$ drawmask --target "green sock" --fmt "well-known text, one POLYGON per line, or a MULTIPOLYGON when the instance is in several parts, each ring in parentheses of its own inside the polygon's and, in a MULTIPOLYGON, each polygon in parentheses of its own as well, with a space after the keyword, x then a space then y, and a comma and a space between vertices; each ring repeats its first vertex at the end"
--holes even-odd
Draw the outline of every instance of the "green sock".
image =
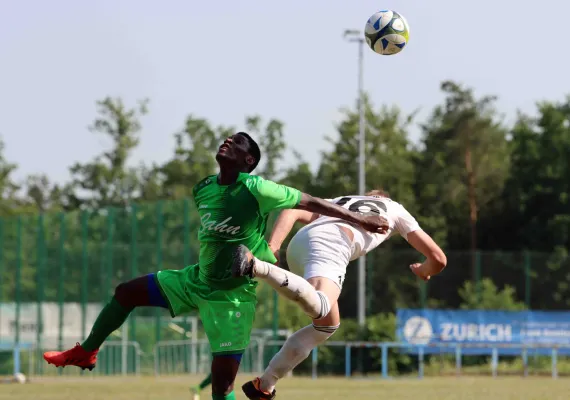
POLYGON ((81 345, 86 351, 92 351, 99 348, 108 336, 122 325, 130 313, 130 311, 125 310, 114 297, 113 297, 109 303, 103 308, 96 320, 89 335, 81 345))
POLYGON ((212 381, 212 377, 211 372, 199 385, 199 387, 201 390, 210 385, 212 381))
POLYGON ((233 390, 230 394, 226 395, 218 395, 212 394, 212 399, 215 400, 236 400, 235 393, 233 390))

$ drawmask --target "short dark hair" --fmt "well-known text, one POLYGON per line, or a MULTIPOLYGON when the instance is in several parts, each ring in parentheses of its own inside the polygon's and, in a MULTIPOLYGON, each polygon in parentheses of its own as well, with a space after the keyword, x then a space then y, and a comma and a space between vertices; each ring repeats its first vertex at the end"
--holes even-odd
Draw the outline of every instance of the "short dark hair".
POLYGON ((248 172, 252 172, 257 166, 260 160, 261 156, 261 152, 259 146, 251 136, 245 132, 240 132, 236 133, 238 134, 245 137, 248 141, 250 150, 249 149, 249 153, 255 160, 255 161, 250 167, 248 171, 248 172))

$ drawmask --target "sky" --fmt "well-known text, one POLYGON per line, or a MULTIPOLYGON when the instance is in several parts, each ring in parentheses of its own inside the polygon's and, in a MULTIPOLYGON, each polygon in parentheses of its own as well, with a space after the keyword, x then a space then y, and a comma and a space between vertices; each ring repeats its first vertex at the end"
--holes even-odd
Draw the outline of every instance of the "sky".
MULTIPOLYGON (((134 106, 139 98, 150 98, 149 114, 142 119, 141 143, 132 158, 130 164, 162 162, 172 157, 174 145, 173 134, 181 129, 188 114, 210 120, 215 125, 230 125, 243 129, 245 115, 260 114, 264 119, 277 118, 285 123, 285 139, 317 168, 321 151, 328 149, 324 135, 335 136, 335 125, 341 118, 340 108, 355 105, 357 90, 357 46, 342 39, 344 29, 363 29, 368 17, 380 9, 392 9, 404 15, 410 26, 410 44, 396 56, 380 56, 365 48, 364 86, 375 106, 397 104, 406 114, 420 108, 419 122, 426 119, 432 108, 442 100, 439 83, 450 78, 474 89, 477 96, 491 94, 499 96, 498 107, 509 123, 519 110, 532 114, 540 100, 562 101, 570 91, 570 54, 568 50, 570 2, 559 0, 530 1, 526 0, 383 0, 291 0, 284 2, 261 0, 221 0, 217 1, 179 0, 0 0, 0 136, 5 144, 5 158, 19 165, 15 177, 22 180, 28 174, 45 173, 58 183, 69 179, 68 167, 76 161, 85 162, 109 148, 110 142, 86 129, 96 116, 96 101, 108 96, 121 97, 128 106, 134 106)), ((411 140, 418 141, 418 128, 411 131, 411 140)))

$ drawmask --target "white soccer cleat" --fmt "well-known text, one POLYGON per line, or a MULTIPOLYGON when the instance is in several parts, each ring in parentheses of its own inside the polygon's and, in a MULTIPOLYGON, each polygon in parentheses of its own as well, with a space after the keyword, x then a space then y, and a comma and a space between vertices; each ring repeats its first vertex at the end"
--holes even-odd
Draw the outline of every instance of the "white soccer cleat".
POLYGON ((190 388, 190 389, 192 400, 200 400, 200 393, 199 389, 195 388, 190 388))

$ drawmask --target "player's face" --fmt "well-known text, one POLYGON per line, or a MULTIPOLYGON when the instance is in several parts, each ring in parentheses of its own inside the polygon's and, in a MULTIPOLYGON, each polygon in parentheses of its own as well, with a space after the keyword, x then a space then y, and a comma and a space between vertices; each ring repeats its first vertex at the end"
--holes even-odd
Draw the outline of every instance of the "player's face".
POLYGON ((233 164, 239 168, 247 166, 246 159, 251 156, 249 154, 249 142, 243 135, 235 134, 226 139, 220 146, 216 155, 216 159, 218 163, 233 164))

